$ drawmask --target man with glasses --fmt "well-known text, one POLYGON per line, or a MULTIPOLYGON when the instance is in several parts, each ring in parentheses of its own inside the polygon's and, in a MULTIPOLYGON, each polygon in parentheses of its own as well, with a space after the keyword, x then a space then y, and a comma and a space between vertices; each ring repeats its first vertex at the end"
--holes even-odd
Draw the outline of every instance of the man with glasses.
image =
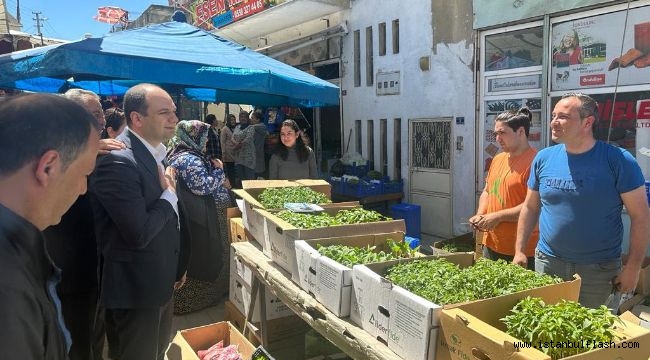
POLYGON ((637 283, 640 269, 650 237, 650 216, 642 172, 633 156, 624 150, 595 139, 593 133, 598 118, 597 103, 585 94, 571 93, 563 96, 553 109, 550 126, 552 139, 557 144, 539 151, 533 162, 525 201, 519 217, 514 262, 525 266, 527 262, 524 252, 532 229, 539 220, 540 237, 535 253, 535 271, 556 275, 567 280, 576 272, 582 279, 579 302, 584 306, 597 307, 604 304, 613 288, 624 293, 633 291, 637 283), (626 266, 621 270, 621 247, 623 228, 620 214, 624 205, 631 219, 630 251, 626 266))

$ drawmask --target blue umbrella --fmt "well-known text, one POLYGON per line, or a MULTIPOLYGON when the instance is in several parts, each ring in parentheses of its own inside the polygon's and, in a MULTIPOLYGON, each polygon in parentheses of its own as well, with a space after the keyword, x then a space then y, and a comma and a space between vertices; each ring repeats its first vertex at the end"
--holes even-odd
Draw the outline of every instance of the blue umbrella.
POLYGON ((59 92, 71 87, 85 88, 103 95, 120 95, 134 83, 149 82, 184 92, 187 97, 197 100, 272 106, 286 105, 306 107, 335 106, 339 104, 339 87, 295 68, 186 23, 178 22, 169 22, 141 28, 112 33, 100 38, 91 38, 63 44, 58 44, 0 56, 0 86, 32 91, 59 92))

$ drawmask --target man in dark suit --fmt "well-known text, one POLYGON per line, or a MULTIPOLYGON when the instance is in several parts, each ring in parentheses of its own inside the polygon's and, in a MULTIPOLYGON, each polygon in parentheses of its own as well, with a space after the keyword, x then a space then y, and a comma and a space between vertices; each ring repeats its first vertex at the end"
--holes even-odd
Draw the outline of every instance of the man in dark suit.
POLYGON ((175 285, 180 248, 177 199, 175 188, 174 175, 170 169, 165 173, 162 162, 166 154, 166 148, 162 143, 173 135, 177 121, 176 108, 170 95, 159 87, 151 84, 140 84, 129 89, 125 95, 123 104, 128 128, 117 138, 126 144, 126 149, 111 152, 98 158, 96 169, 90 181, 97 239, 102 256, 100 288, 100 303, 106 310, 106 316, 115 326, 118 338, 120 360, 162 359, 171 337, 172 295, 175 285))

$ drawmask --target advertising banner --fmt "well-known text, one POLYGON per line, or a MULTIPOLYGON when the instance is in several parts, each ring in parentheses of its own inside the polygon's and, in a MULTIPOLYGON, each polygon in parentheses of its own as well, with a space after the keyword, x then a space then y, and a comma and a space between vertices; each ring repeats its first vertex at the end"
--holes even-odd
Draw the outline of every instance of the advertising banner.
POLYGON ((551 86, 554 91, 563 90, 627 85, 646 84, 650 78, 650 6, 636 8, 585 18, 554 24, 552 28, 552 61, 551 86))

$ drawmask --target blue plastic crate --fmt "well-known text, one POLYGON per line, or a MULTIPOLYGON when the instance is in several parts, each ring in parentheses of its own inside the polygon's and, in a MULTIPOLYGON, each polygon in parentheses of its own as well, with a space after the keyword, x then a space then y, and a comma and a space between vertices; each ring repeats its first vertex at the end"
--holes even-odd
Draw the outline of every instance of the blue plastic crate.
POLYGON ((403 192, 403 180, 400 179, 399 181, 392 181, 386 180, 382 181, 382 193, 386 194, 389 193, 399 193, 403 192))
POLYGON ((367 181, 363 179, 359 179, 358 182, 354 182, 347 180, 343 182, 343 194, 354 197, 364 197, 373 195, 377 195, 381 194, 382 187, 380 182, 373 182, 367 181))
POLYGON ((369 169, 368 163, 366 163, 362 165, 358 165, 355 163, 352 165, 343 165, 343 173, 347 175, 351 175, 359 177, 363 177, 364 176, 368 173, 369 169))
POLYGON ((343 194, 344 192, 344 182, 342 178, 338 177, 329 177, 327 181, 330 183, 331 187, 331 191, 332 193, 343 194))

